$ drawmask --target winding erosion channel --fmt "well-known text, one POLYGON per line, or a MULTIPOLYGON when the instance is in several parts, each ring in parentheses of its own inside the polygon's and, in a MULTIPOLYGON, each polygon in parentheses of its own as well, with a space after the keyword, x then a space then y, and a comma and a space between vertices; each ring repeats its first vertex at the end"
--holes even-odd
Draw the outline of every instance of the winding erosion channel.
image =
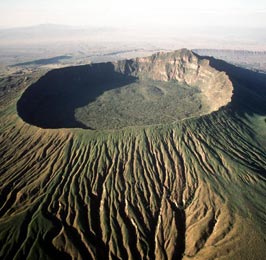
MULTIPOLYGON (((47 80, 56 79, 58 75, 70 82, 73 75, 77 81, 78 69, 74 67, 52 71, 21 93, 13 96, 1 111, 0 234, 0 259, 199 259, 265 259, 266 208, 265 204, 266 172, 266 152, 261 135, 265 130, 266 96, 265 75, 235 67, 222 61, 209 58, 204 59, 185 49, 174 53, 161 54, 110 64, 80 67, 80 81, 88 83, 89 79, 83 77, 87 73, 96 72, 93 84, 105 87, 92 93, 93 98, 79 96, 71 83, 65 95, 59 82, 54 93, 48 85, 49 102, 41 94, 47 80), (112 79, 111 96, 113 90, 135 82, 146 83, 147 79, 156 82, 178 82, 201 90, 192 99, 200 102, 203 115, 191 114, 191 118, 180 114, 180 121, 160 121, 155 124, 140 125, 124 124, 107 128, 101 122, 91 121, 84 111, 88 111, 88 103, 96 102, 106 90, 106 85, 99 76, 103 69, 108 80, 112 79), (70 96, 77 99, 62 108, 50 108, 57 99, 61 106, 70 96), (80 97, 82 103, 76 103, 80 97), (64 120, 58 120, 61 114, 64 120)), ((152 90, 156 104, 158 94, 167 94, 165 85, 160 85, 160 91, 142 84, 138 94, 152 90)), ((133 93, 129 87, 125 93, 133 93)), ((109 97, 103 96, 108 101, 109 97)))

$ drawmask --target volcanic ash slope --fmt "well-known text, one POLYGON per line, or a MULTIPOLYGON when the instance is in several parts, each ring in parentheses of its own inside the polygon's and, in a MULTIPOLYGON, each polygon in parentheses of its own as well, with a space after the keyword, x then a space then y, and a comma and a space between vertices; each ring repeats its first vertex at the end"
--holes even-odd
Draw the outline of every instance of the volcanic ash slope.
POLYGON ((223 62, 212 59, 204 60, 188 51, 182 51, 164 54, 157 54, 151 57, 119 62, 115 64, 116 70, 140 77, 150 77, 156 80, 166 81, 171 78, 200 86, 207 99, 213 100, 207 89, 216 88, 211 95, 222 97, 211 105, 217 111, 206 115, 164 125, 135 127, 105 131, 101 130, 95 131, 80 129, 44 129, 25 123, 16 113, 16 103, 20 97, 14 92, 8 101, 4 100, 1 107, 0 158, 1 169, 0 180, 0 259, 7 259, 265 259, 266 207, 265 201, 266 191, 266 156, 265 143, 261 137, 266 130, 264 121, 266 113, 266 95, 265 76, 238 68, 223 62), (215 70, 212 65, 226 73, 215 70), (227 91, 223 91, 223 86, 228 86, 227 91), (232 85, 235 89, 232 97, 232 85), (203 79, 209 82, 206 86, 203 79))

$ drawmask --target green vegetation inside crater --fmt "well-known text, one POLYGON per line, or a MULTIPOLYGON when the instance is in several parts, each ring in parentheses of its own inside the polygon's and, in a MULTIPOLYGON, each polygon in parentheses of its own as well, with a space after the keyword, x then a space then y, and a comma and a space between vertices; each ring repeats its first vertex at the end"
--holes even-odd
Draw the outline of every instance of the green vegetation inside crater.
POLYGON ((93 129, 107 129, 120 128, 128 126, 171 123, 186 118, 200 115, 208 111, 207 105, 202 104, 201 94, 199 89, 185 84, 181 84, 176 81, 162 82, 164 81, 139 80, 135 82, 120 88, 110 90, 105 92, 94 101, 83 107, 76 109, 75 114, 76 120, 93 129))

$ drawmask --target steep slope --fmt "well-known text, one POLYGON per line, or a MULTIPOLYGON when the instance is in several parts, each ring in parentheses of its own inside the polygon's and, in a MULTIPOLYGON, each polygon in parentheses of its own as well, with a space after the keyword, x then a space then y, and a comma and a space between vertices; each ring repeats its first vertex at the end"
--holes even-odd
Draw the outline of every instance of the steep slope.
MULTIPOLYGON (((0 259, 178 259, 265 259, 266 208, 265 204, 266 172, 266 154, 265 143, 262 137, 266 130, 265 118, 266 112, 266 75, 237 68, 224 62, 209 58, 210 65, 217 70, 225 71, 233 83, 234 93, 231 103, 208 115, 155 126, 131 127, 109 131, 96 131, 77 129, 42 129, 23 122, 16 112, 16 102, 20 97, 15 93, 1 108, 1 124, 0 225, 0 259)), ((135 72, 132 68, 128 73, 133 77, 135 72)))

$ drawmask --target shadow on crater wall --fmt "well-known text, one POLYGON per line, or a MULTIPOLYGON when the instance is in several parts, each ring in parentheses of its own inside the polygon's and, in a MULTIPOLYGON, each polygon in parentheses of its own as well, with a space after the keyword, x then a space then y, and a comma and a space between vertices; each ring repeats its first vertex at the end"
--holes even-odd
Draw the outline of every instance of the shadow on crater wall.
POLYGON ((266 115, 266 74, 261 73, 235 66, 224 61, 220 60, 210 57, 203 57, 196 54, 198 57, 207 59, 210 61, 210 65, 217 70, 226 72, 233 84, 234 90, 232 100, 230 105, 235 112, 242 116, 246 114, 250 115, 255 114, 262 115, 262 116, 266 115))
POLYGON ((121 87, 136 81, 135 77, 124 75, 115 71, 113 63, 100 63, 98 64, 86 65, 53 70, 49 72, 26 90, 20 99, 17 104, 17 110, 20 117, 27 123, 43 128, 90 128, 75 120, 74 112, 76 108, 84 106, 93 101, 105 91, 121 87))

